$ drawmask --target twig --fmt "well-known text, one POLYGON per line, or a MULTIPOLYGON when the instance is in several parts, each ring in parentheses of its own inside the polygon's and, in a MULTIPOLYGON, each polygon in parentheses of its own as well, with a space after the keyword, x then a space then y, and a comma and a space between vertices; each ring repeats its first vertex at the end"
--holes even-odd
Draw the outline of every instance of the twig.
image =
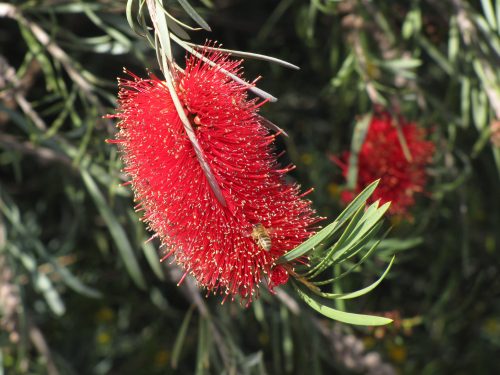
POLYGON ((12 85, 13 89, 7 91, 7 97, 11 96, 23 111, 27 117, 31 119, 35 126, 40 130, 45 131, 47 128, 46 124, 33 108, 24 95, 24 91, 22 88, 22 84, 18 78, 17 78, 15 69, 9 65, 6 59, 0 55, 0 75, 2 79, 0 83, 0 89, 4 88, 8 83, 12 85))
MULTIPOLYGON (((210 316, 210 313, 205 302, 200 294, 199 289, 194 280, 188 276, 184 280, 180 287, 182 292, 188 301, 196 306, 197 310, 203 317, 208 319, 213 336, 217 344, 217 348, 219 351, 226 368, 230 368, 231 363, 229 351, 221 333, 210 316)), ((182 277, 182 271, 177 266, 170 264, 166 265, 171 281, 177 283, 182 277)))
POLYGON ((298 304, 295 299, 294 299, 287 293, 286 293, 283 289, 279 288, 275 290, 275 294, 278 299, 289 309, 291 313, 298 316, 300 313, 300 307, 298 304))
POLYGON ((68 167, 73 168, 72 162, 70 158, 64 155, 57 153, 51 149, 34 144, 30 142, 21 142, 15 137, 11 135, 3 133, 0 133, 0 143, 3 147, 12 149, 27 154, 35 156, 38 161, 49 163, 50 162, 56 162, 61 163, 68 167))
POLYGON ((25 18, 19 10, 15 6, 8 4, 0 4, 0 16, 4 15, 7 17, 15 19, 30 30, 43 47, 52 55, 52 57, 61 63, 70 77, 85 94, 87 94, 93 103, 98 101, 93 92, 93 88, 78 71, 65 51, 61 49, 39 25, 25 18))
POLYGON ((28 328, 30 339, 34 346, 41 356, 45 359, 46 363, 46 367, 48 375, 58 375, 60 374, 56 367, 51 354, 50 349, 40 329, 30 320, 28 322, 28 328))
POLYGON ((24 26, 28 28, 41 45, 49 52, 52 57, 62 65, 71 79, 85 95, 84 95, 103 115, 105 112, 104 108, 101 104, 97 96, 94 92, 94 87, 85 79, 66 52, 57 45, 45 31, 45 30, 36 23, 25 18, 19 9, 13 5, 5 3, 0 3, 0 17, 5 17, 14 19, 24 26))

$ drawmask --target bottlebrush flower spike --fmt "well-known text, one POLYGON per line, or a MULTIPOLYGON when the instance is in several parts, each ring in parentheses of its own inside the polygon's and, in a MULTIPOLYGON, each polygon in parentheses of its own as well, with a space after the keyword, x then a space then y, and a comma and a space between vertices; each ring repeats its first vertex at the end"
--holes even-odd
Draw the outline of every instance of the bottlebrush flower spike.
MULTIPOLYGON (((380 199, 381 203, 392 202, 389 212, 398 215, 407 216, 409 208, 415 204, 415 194, 423 192, 427 179, 426 167, 432 160, 435 149, 433 142, 423 140, 426 134, 425 130, 412 123, 408 123, 402 118, 399 122, 402 134, 407 145, 411 158, 406 157, 399 138, 397 129, 390 114, 385 112, 373 115, 367 134, 358 156, 358 173, 355 191, 344 191, 341 196, 342 200, 347 203, 360 191, 371 182, 377 179, 381 179, 378 188, 371 197, 369 201, 374 202, 380 199)), ((348 161, 350 156, 350 152, 345 152, 340 159, 332 157, 333 161, 341 167, 344 177, 348 176, 349 168, 348 161)))
POLYGON ((179 70, 174 73, 177 94, 191 123, 206 160, 224 197, 225 206, 217 199, 201 167, 179 117, 165 83, 154 77, 142 79, 134 75, 132 80, 120 80, 119 109, 117 114, 119 131, 116 138, 127 173, 138 204, 137 209, 144 212, 142 219, 160 239, 165 250, 165 257, 171 256, 204 287, 211 291, 240 296, 249 303, 257 296, 260 281, 264 275, 269 288, 288 282, 286 266, 275 266, 276 259, 311 236, 313 232, 311 225, 319 220, 307 201, 299 191, 299 186, 286 184, 283 176, 291 167, 280 169, 272 148, 275 135, 269 134, 257 113, 262 102, 247 99, 246 87, 229 78, 222 69, 241 77, 240 61, 234 61, 224 54, 205 51, 204 56, 217 64, 213 66, 193 56, 187 58, 185 71, 179 70))

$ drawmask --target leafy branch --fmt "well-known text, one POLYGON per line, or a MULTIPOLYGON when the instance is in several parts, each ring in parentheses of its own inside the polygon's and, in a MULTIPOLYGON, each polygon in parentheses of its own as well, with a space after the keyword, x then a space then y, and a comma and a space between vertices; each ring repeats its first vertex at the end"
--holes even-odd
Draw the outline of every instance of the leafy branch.
POLYGON ((293 285, 299 296, 311 307, 322 314, 332 319, 347 323, 361 325, 384 325, 393 321, 387 318, 349 313, 331 308, 329 300, 341 300, 357 298, 371 292, 386 276, 394 263, 394 255, 382 275, 372 284, 359 290, 348 293, 324 293, 321 288, 329 285, 333 286, 356 269, 374 252, 381 240, 374 240, 382 227, 382 219, 389 207, 390 202, 380 206, 378 201, 365 208, 367 199, 373 194, 379 182, 379 179, 365 188, 345 209, 333 222, 303 243, 277 260, 277 264, 284 264, 306 257, 310 260, 306 265, 297 267, 297 271, 291 273, 294 278, 293 285), (320 276, 331 271, 346 265, 347 271, 325 280, 317 280, 320 276), (348 265, 354 256, 360 256, 360 260, 353 265, 348 265))

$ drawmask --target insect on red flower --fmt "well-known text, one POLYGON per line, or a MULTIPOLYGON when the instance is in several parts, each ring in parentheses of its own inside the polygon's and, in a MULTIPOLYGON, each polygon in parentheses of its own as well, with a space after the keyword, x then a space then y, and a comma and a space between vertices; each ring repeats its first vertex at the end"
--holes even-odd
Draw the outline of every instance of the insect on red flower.
MULTIPOLYGON (((373 115, 367 134, 358 156, 358 172, 356 188, 352 191, 344 191, 341 196, 342 200, 347 203, 367 185, 377 179, 381 179, 377 189, 373 194, 369 201, 373 202, 379 200, 382 204, 391 201, 390 213, 408 217, 408 209, 415 204, 415 194, 423 192, 428 178, 426 168, 431 163, 435 148, 433 143, 425 140, 426 131, 413 123, 409 123, 400 118, 398 125, 408 149, 409 155, 405 155, 400 136, 394 120, 388 112, 381 112, 373 115)), ((350 152, 345 152, 340 159, 332 157, 333 161, 341 167, 344 177, 348 176, 349 168, 348 161, 350 156, 350 152)))
POLYGON ((241 77, 241 61, 234 61, 224 54, 204 51, 204 58, 216 63, 212 64, 193 56, 187 58, 185 71, 176 70, 176 91, 190 122, 204 158, 214 177, 224 199, 218 199, 186 133, 165 83, 153 76, 145 80, 135 76, 129 80, 120 80, 119 109, 117 114, 119 131, 116 138, 127 173, 138 204, 137 209, 144 211, 142 219, 161 241, 165 254, 164 258, 171 256, 185 269, 185 275, 192 274, 200 284, 210 291, 223 293, 232 298, 237 294, 249 303, 258 295, 259 283, 264 276, 270 289, 288 281, 288 274, 282 266, 275 266, 276 259, 302 242, 313 234, 312 224, 319 220, 297 185, 286 184, 283 175, 294 167, 279 168, 272 146, 276 134, 270 134, 257 113, 263 102, 246 97, 248 87, 229 78, 225 71, 241 77), (258 237, 255 228, 260 228, 258 237))

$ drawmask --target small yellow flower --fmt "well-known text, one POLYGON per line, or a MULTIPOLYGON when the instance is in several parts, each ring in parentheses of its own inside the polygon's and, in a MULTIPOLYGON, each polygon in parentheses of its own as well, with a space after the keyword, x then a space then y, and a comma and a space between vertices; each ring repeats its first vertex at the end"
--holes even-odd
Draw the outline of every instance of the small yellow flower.
POLYGON ((329 183, 327 187, 329 195, 333 198, 337 199, 340 195, 342 189, 341 188, 338 184, 333 183, 329 183))
POLYGON ((96 339, 99 345, 105 345, 109 344, 111 340, 111 335, 106 331, 102 331, 104 332, 100 332, 97 336, 97 339, 96 339))
POLYGON ((311 165, 313 163, 314 159, 313 155, 309 153, 303 153, 300 158, 301 158, 302 163, 305 165, 311 165))
POLYGON ((491 234, 487 234, 485 238, 485 247, 488 253, 490 253, 490 254, 495 252, 496 246, 495 236, 491 234))
POLYGON ((493 318, 489 318, 484 322, 482 326, 482 330, 486 333, 493 336, 496 335, 500 335, 500 321, 497 319, 493 318))
POLYGON ((403 221, 405 218, 401 215, 394 215, 390 217, 390 221, 392 226, 395 227, 399 226, 403 221))
POLYGON ((267 345, 269 341, 269 337, 266 333, 262 332, 260 334, 259 332, 258 339, 259 343, 264 346, 265 345, 267 345))
POLYGON ((154 363, 156 367, 163 367, 167 364, 170 359, 170 352, 166 350, 162 349, 164 350, 159 350, 155 355, 154 359, 154 363))
POLYGON ((381 72, 377 65, 370 61, 367 61, 365 69, 365 71, 368 77, 375 80, 379 78, 381 74, 381 72))
POLYGON ((388 355, 391 360, 395 363, 400 364, 404 362, 406 360, 407 356, 407 350, 405 346, 401 344, 392 344, 388 345, 388 355))
POLYGON ((97 321, 102 322, 109 322, 113 320, 114 318, 114 314, 113 310, 107 307, 103 307, 105 308, 101 308, 96 314, 96 317, 97 321))
POLYGON ((376 342, 373 337, 369 336, 367 336, 363 338, 363 343, 365 348, 368 350, 374 347, 376 343, 376 342))

